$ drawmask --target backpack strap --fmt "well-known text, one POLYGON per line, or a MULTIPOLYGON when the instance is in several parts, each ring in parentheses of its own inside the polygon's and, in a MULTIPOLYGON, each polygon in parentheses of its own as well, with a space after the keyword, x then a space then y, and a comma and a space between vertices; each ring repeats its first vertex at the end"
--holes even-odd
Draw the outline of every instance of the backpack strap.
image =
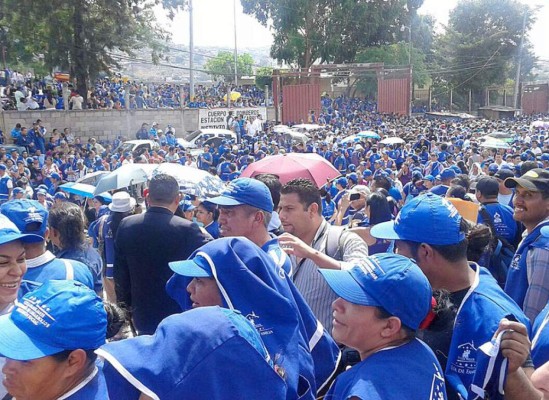
POLYGON ((66 280, 74 280, 74 270, 73 266, 68 259, 63 259, 63 263, 65 264, 66 272, 66 280))
POLYGON ((338 261, 343 261, 343 240, 344 234, 347 230, 346 227, 340 226, 330 226, 327 235, 325 251, 325 254, 338 261))

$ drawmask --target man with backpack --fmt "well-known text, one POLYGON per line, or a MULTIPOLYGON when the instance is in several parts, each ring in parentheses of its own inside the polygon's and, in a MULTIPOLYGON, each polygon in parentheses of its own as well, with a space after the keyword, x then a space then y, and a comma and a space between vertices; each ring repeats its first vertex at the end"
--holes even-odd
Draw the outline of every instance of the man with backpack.
POLYGON ((337 297, 319 273, 317 268, 324 268, 337 270, 351 268, 355 265, 362 264, 368 255, 368 249, 366 243, 356 234, 344 228, 331 225, 323 218, 320 192, 313 182, 307 179, 294 179, 285 184, 282 189, 279 207, 279 215, 285 233, 279 236, 279 244, 290 256, 293 267, 293 279, 296 286, 303 296, 322 325, 330 332, 333 324, 331 304, 337 297))
POLYGON ((484 176, 478 180, 476 188, 476 197, 481 205, 479 209, 478 223, 483 223, 490 227, 494 239, 490 251, 490 259, 486 266, 502 287, 505 283, 508 269, 515 252, 518 235, 520 231, 516 221, 513 218, 513 208, 498 202, 499 184, 496 178, 488 176, 484 176))
POLYGON ((522 240, 518 246, 516 253, 511 263, 505 287, 505 292, 514 299, 517 304, 523 308, 524 312, 530 321, 534 321, 537 316, 546 305, 549 299, 549 239, 540 234, 541 228, 549 225, 549 171, 540 168, 536 168, 528 171, 519 178, 509 178, 505 180, 505 185, 509 188, 515 188, 514 205, 514 219, 522 223, 525 228, 522 240))

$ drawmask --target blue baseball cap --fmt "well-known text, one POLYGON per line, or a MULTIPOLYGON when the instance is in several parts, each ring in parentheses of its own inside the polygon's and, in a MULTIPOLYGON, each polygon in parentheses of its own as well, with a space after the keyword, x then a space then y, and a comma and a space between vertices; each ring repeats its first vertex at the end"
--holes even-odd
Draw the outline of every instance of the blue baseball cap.
POLYGON ((22 233, 40 235, 43 239, 47 226, 48 212, 37 200, 22 199, 9 201, 3 204, 0 211, 13 222, 22 233), (33 227, 32 231, 29 231, 28 227, 33 227))
POLYGON ((415 179, 423 179, 423 176, 421 172, 416 170, 412 172, 412 178, 415 179))
POLYGON ((204 278, 213 276, 212 269, 207 259, 199 252, 191 259, 186 260, 169 262, 169 266, 171 270, 180 275, 195 278, 204 278))
POLYGON ((413 260, 397 254, 387 253, 382 253, 367 257, 360 265, 348 270, 335 270, 323 269, 319 270, 331 288, 338 296, 351 303, 366 306, 381 307, 390 314, 399 318, 406 327, 416 330, 428 314, 431 308, 432 292, 431 287, 425 275, 413 260))
POLYGON ((0 245, 11 242, 16 240, 20 240, 25 243, 37 243, 43 241, 43 237, 33 234, 22 234, 18 228, 7 216, 2 214, 0 217, 0 245))
POLYGON ((358 175, 354 172, 351 173, 347 175, 347 179, 352 181, 352 182, 356 184, 358 181, 358 175))
POLYGON ((440 177, 441 180, 453 179, 456 177, 456 173, 453 169, 447 168, 441 172, 440 177))
POLYGON ((435 177, 429 174, 430 175, 425 175, 427 176, 423 177, 423 181, 424 180, 428 181, 433 182, 435 181, 435 177))
POLYGON ((0 170, 6 170, 7 168, 8 167, 4 164, 0 164, 0 170))
POLYGON ((180 200, 179 206, 182 211, 185 212, 191 211, 195 209, 196 208, 192 203, 190 200, 185 199, 181 201, 180 200))
POLYGON ((57 199, 65 201, 69 199, 68 198, 66 194, 62 192, 57 192, 56 194, 55 192, 54 199, 57 199))
POLYGON ((549 153, 543 153, 540 158, 542 162, 543 161, 549 161, 549 153))
POLYGON ((336 184, 338 184, 343 187, 347 187, 348 183, 348 181, 346 177, 341 177, 336 180, 336 184))
POLYGON ((365 178, 369 177, 373 175, 372 171, 369 169, 365 169, 362 174, 363 176, 363 178, 365 178))
POLYGON ((13 187, 12 194, 14 195, 19 194, 23 194, 24 192, 24 190, 20 187, 15 187, 14 189, 13 187))
POLYGON ((227 206, 248 205, 272 213, 274 206, 270 192, 267 186, 262 182, 258 180, 250 178, 239 178, 232 181, 219 196, 206 200, 209 202, 222 206, 227 206))
POLYGON ((35 290, 28 293, 17 303, 11 314, 0 316, 0 354, 5 357, 16 360, 25 361, 52 355, 67 350, 81 349, 86 350, 94 350, 106 343, 107 316, 102 301, 95 292, 79 282, 64 280, 50 280, 35 290))
POLYGON ((491 163, 488 168, 489 172, 496 173, 499 169, 499 165, 495 163, 491 163))
POLYGON ((371 228, 370 232, 373 237, 385 239, 400 240, 404 240, 435 245, 445 245, 456 244, 465 239, 465 233, 460 229, 461 225, 461 217, 457 209, 446 199, 431 192, 415 197, 411 201, 404 205, 394 221, 389 221, 378 224, 371 228))

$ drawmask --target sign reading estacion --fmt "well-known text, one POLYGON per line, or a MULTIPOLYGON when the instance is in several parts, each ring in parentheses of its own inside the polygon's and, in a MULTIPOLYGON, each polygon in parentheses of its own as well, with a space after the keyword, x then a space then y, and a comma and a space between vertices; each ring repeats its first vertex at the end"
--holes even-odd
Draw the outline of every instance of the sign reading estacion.
POLYGON ((229 114, 230 111, 234 117, 242 115, 247 119, 250 117, 256 117, 258 114, 262 116, 262 120, 266 122, 267 116, 266 107, 256 107, 254 108, 232 108, 200 109, 199 114, 198 129, 228 129, 227 123, 229 114))

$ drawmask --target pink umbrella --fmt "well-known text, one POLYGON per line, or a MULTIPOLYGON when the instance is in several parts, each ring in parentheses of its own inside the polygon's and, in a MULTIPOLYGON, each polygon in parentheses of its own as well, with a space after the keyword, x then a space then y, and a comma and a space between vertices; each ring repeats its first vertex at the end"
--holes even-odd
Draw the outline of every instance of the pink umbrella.
POLYGON ((328 179, 332 179, 341 175, 339 171, 330 163, 322 157, 317 154, 311 153, 290 153, 281 155, 268 156, 263 159, 249 165, 242 173, 242 177, 252 177, 259 174, 267 173, 274 174, 278 176, 282 184, 284 184, 293 179, 298 178, 305 178, 311 180, 319 187, 323 186, 328 179))

